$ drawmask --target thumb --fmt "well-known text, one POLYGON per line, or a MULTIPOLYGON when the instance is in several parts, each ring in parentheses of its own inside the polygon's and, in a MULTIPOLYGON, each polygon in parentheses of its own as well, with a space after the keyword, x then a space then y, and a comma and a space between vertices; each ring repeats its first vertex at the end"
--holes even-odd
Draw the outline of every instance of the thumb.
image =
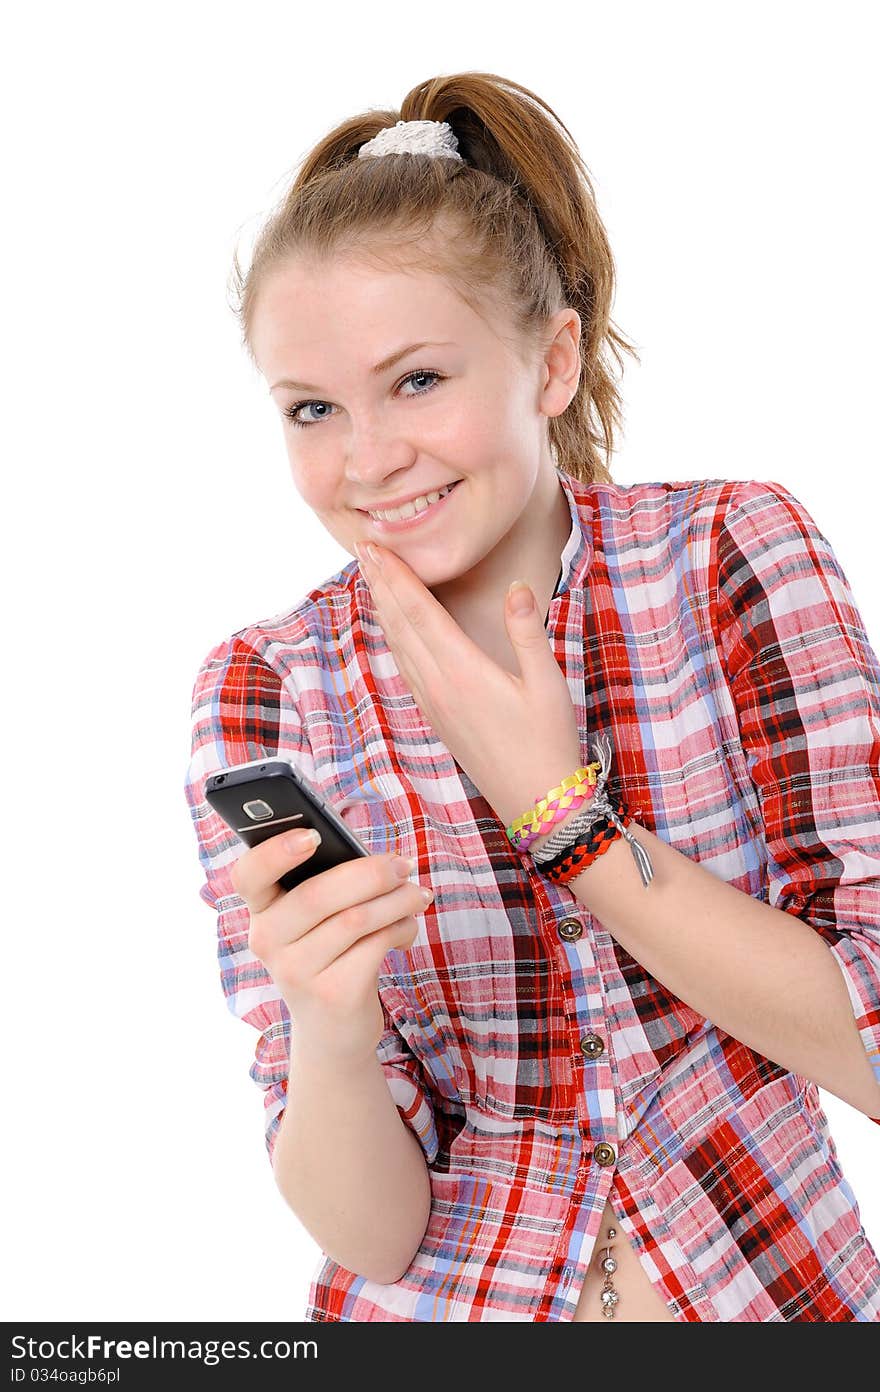
POLYGON ((508 589, 505 608, 505 623, 509 637, 519 659, 523 674, 527 676, 527 669, 533 661, 545 663, 548 653, 552 654, 546 631, 540 617, 534 593, 524 580, 514 580, 508 589))

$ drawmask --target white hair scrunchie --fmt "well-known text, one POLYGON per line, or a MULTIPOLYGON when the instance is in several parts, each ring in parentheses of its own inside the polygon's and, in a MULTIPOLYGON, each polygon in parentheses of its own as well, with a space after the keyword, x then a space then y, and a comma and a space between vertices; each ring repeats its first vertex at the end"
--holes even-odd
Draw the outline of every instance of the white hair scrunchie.
POLYGON ((427 155, 431 157, 448 157, 464 161, 458 150, 458 142, 448 123, 429 120, 409 121, 399 120, 395 126, 384 128, 374 137, 362 144, 358 151, 358 157, 376 157, 388 154, 405 153, 427 155))

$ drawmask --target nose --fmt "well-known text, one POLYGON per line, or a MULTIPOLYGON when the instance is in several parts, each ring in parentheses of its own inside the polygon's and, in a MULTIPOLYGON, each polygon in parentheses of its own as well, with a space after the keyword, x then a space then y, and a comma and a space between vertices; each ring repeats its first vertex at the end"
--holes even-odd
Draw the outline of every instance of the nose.
POLYGON ((409 467, 416 455, 414 448, 399 436, 392 436, 391 430, 369 426, 356 428, 352 431, 346 464, 346 472, 350 478, 368 490, 382 485, 386 479, 409 467))

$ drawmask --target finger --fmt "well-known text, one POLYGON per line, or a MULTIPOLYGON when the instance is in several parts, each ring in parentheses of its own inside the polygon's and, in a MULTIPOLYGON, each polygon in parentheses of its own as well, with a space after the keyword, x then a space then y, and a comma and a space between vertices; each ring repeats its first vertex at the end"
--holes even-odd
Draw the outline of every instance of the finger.
POLYGON ((286 872, 309 859, 318 845, 309 829, 301 828, 279 835, 271 836, 261 843, 245 851, 231 868, 230 875, 235 891, 245 902, 251 913, 261 913, 286 891, 277 883, 286 872))
POLYGON ((425 625, 425 601, 436 602, 409 567, 392 553, 376 546, 376 550, 381 556, 381 567, 371 561, 365 550, 362 559, 362 566, 369 590, 386 636, 400 643, 405 629, 412 628, 414 636, 421 633, 425 625))
POLYGON ((362 558, 362 566, 388 642, 405 677, 422 681, 426 688, 444 680, 446 670, 470 670, 468 665, 485 658, 478 646, 467 637, 445 609, 403 560, 394 553, 371 542, 381 557, 381 567, 376 566, 366 556, 362 558))
POLYGON ((352 904, 331 915, 327 915, 308 932, 289 941, 302 940, 297 949, 298 969, 305 979, 312 979, 350 952, 355 953, 358 945, 377 934, 403 922, 410 922, 425 912, 428 902, 422 888, 411 881, 403 882, 396 880, 394 888, 378 896, 352 904))
POLYGON ((291 913, 286 902, 272 903, 267 918, 278 931, 280 941, 287 943, 295 941, 309 933, 323 921, 362 903, 405 886, 415 874, 415 864, 403 856, 390 854, 359 857, 339 864, 306 879, 289 891, 285 897, 295 896, 296 912, 291 913))

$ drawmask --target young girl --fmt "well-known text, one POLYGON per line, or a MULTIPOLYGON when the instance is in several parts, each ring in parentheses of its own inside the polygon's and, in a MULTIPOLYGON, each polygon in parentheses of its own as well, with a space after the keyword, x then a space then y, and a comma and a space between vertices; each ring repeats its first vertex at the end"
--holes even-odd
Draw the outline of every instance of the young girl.
POLYGON ((880 1271, 819 1102, 819 1086, 880 1119, 880 671, 843 571, 808 512, 782 484, 714 479, 615 485, 606 466, 621 413, 605 352, 634 351, 611 325, 614 265, 587 172, 566 129, 534 93, 489 73, 464 73, 419 84, 396 112, 372 111, 344 122, 316 147, 260 238, 239 289, 244 340, 278 410, 296 490, 354 560, 289 611, 254 623, 211 648, 196 677, 187 794, 206 877, 201 897, 217 911, 222 985, 232 1011, 260 1031, 251 1076, 265 1093, 266 1143, 280 1191, 324 1253, 310 1290, 307 1320, 878 1321, 880 1271), (249 851, 203 799, 212 770, 274 754, 291 759, 372 852, 282 891, 277 879, 312 851, 278 836, 249 851))

